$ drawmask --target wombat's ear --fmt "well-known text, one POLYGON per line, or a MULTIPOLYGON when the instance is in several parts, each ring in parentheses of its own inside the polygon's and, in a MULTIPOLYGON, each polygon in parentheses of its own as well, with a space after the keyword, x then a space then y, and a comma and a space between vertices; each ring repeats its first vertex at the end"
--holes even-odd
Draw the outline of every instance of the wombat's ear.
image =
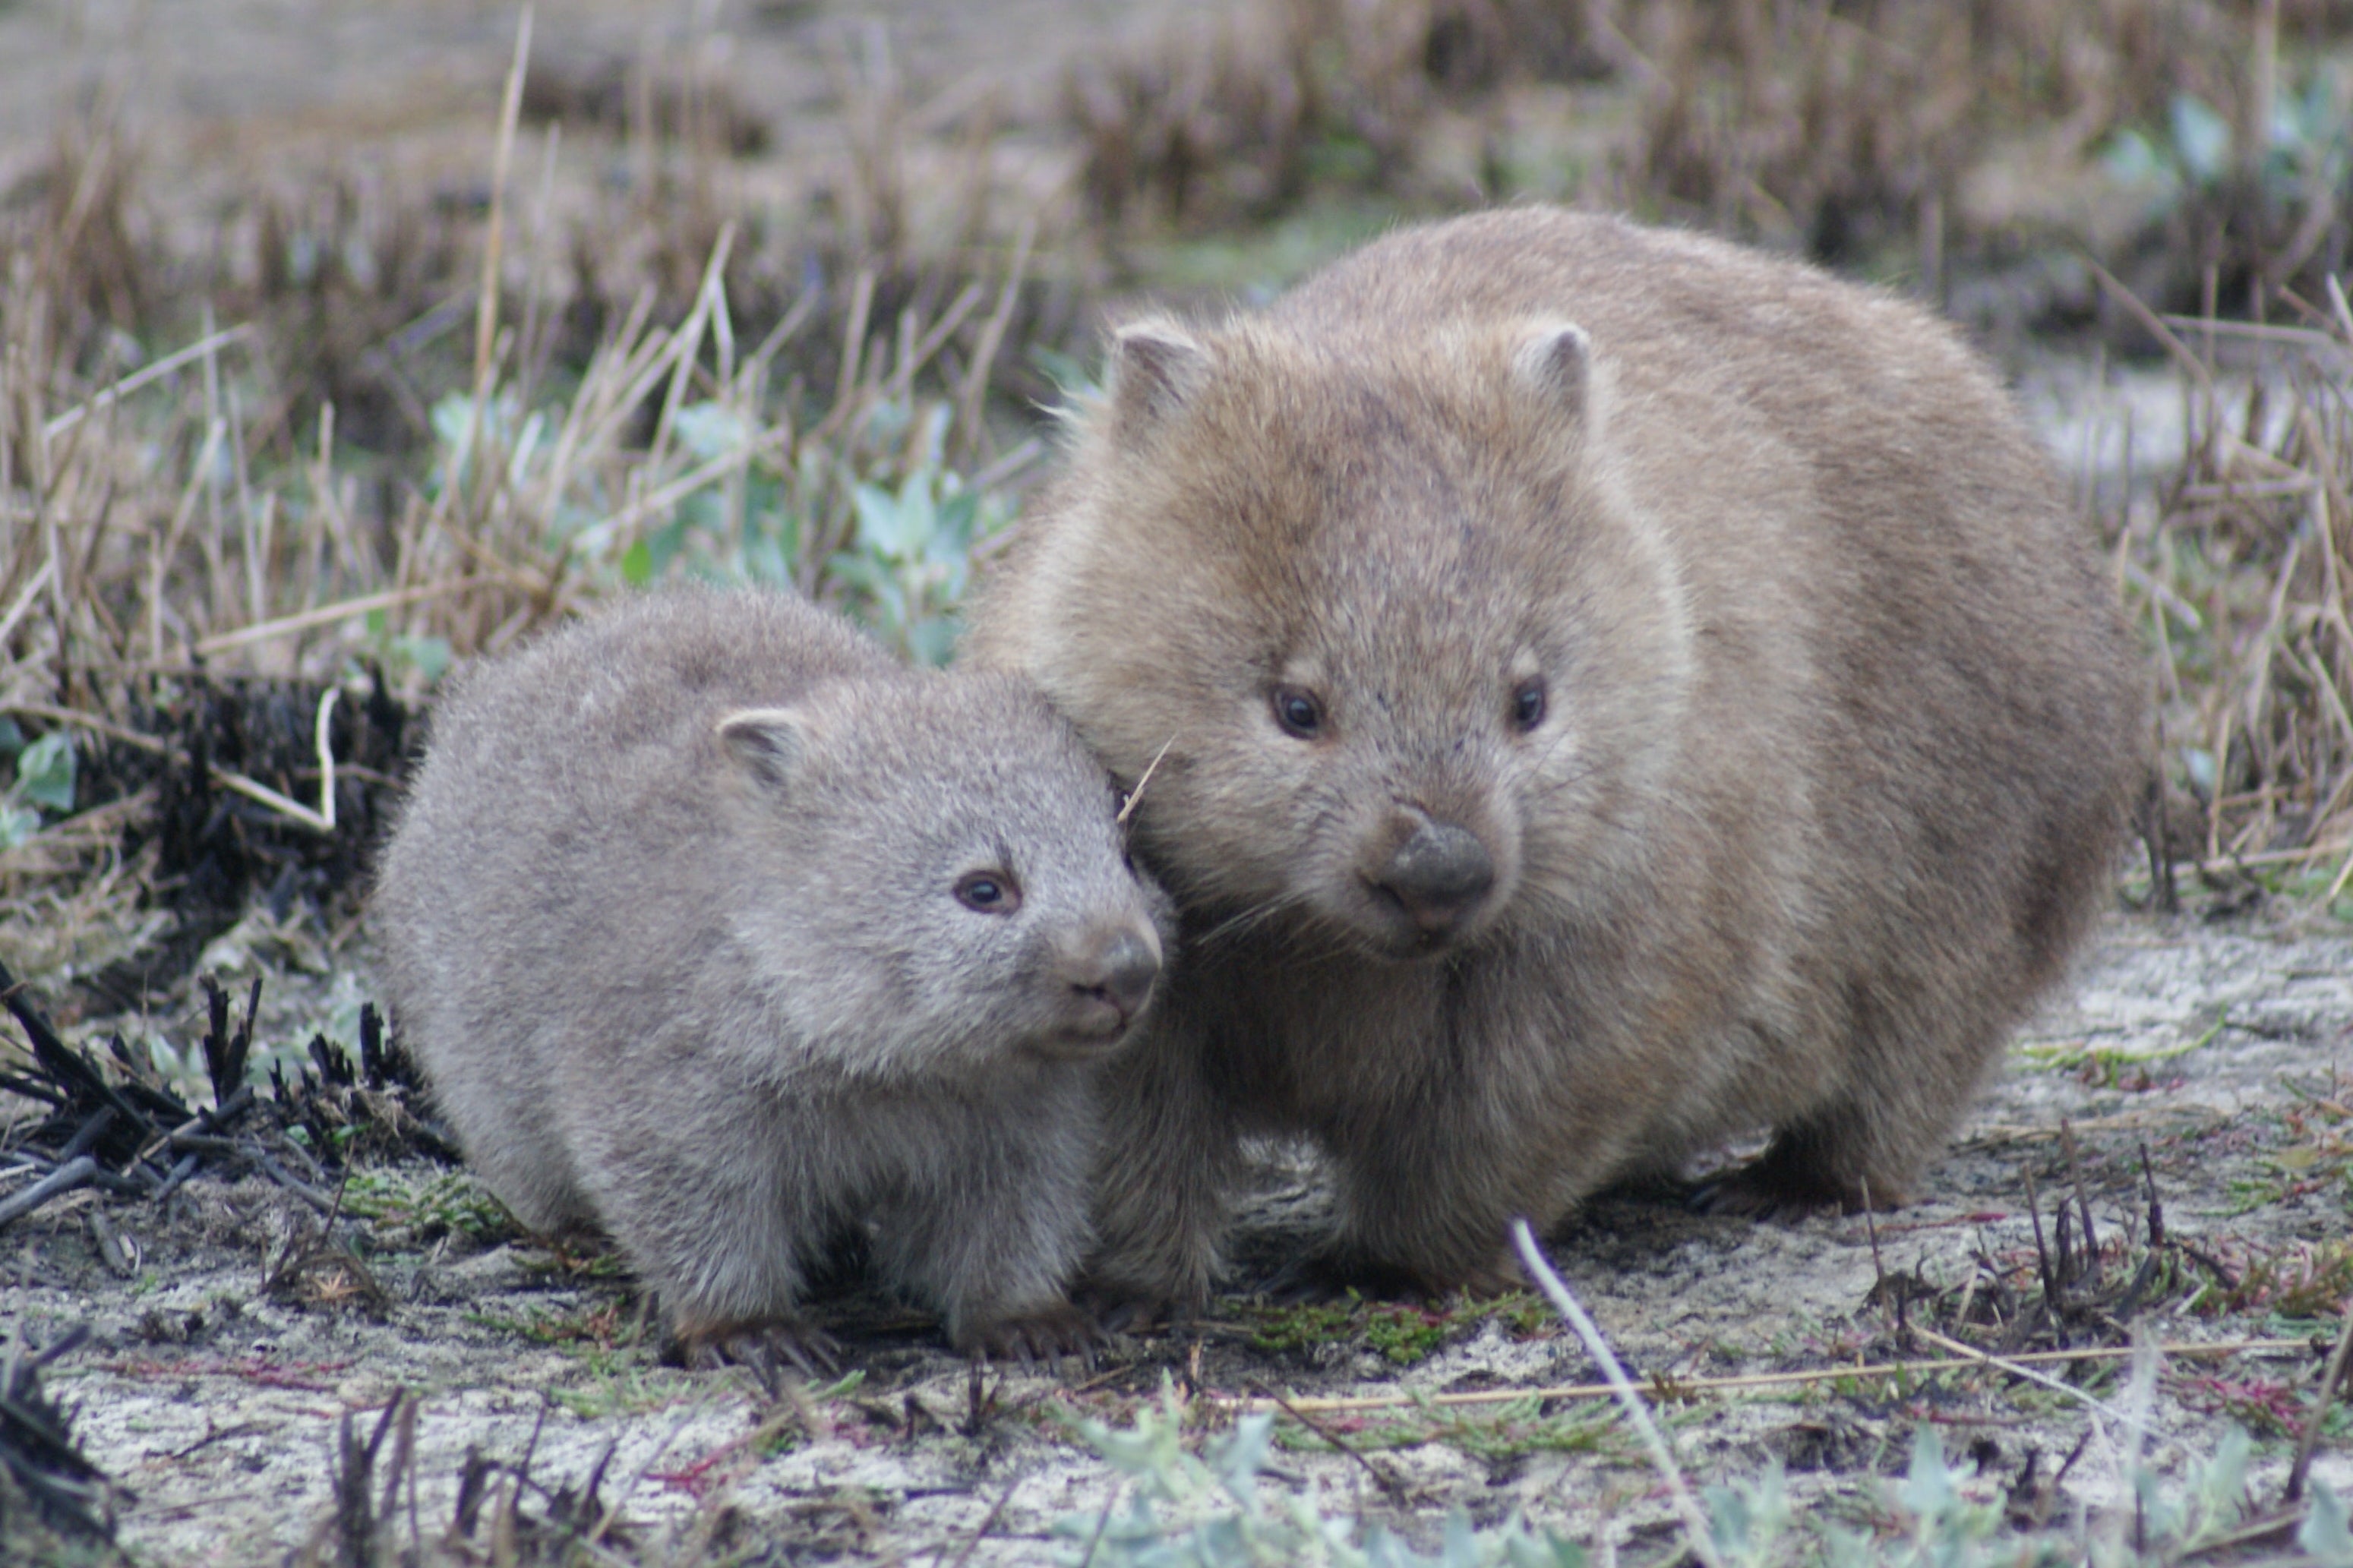
POLYGON ((1575 420, 1588 421, 1594 413, 1592 351, 1589 337, 1581 327, 1563 320, 1537 322, 1522 340, 1512 360, 1514 372, 1523 384, 1563 408, 1575 420))
POLYGON ((808 720, 799 711, 789 709, 752 709, 734 711, 720 720, 715 731, 731 756, 758 782, 779 787, 789 787, 807 756, 812 738, 808 720))
POLYGON ((1112 396, 1114 426, 1124 437, 1138 434, 1183 404, 1206 379, 1210 364, 1207 348, 1176 323, 1164 320, 1148 320, 1129 324, 1115 332, 1112 360, 1112 396))

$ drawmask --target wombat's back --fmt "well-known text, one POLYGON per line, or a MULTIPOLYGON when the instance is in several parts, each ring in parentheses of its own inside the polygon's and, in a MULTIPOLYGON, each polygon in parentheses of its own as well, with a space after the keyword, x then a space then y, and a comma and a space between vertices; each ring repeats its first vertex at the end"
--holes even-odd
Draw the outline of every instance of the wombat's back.
POLYGON ((574 1041, 653 1034, 681 997, 660 979, 688 973, 719 944, 726 910, 717 894, 733 879, 713 824, 723 808, 717 721, 736 709, 789 703, 819 681, 891 671, 889 658, 842 622, 786 594, 683 589, 643 595, 460 677, 434 709, 429 745, 379 867, 373 901, 392 1011, 463 1142, 518 1215, 539 1229, 587 1219, 562 1131, 574 1041), (639 984, 613 986, 615 973, 644 977, 639 984))

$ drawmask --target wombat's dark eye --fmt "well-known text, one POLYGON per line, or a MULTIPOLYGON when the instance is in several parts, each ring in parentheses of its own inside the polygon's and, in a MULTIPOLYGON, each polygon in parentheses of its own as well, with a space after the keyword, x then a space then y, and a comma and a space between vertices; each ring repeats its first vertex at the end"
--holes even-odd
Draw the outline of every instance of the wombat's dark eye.
POLYGON ((955 888, 955 896, 965 907, 977 912, 996 914, 1011 914, 1020 907, 1020 894, 1009 876, 993 872, 973 872, 961 877, 955 888))
POLYGON ((1313 739, 1319 733, 1324 718, 1320 703, 1313 694, 1300 688, 1285 686, 1275 688, 1271 695, 1271 709, 1278 724, 1287 732, 1297 738, 1313 739))
POLYGON ((1521 682, 1514 690, 1513 715, 1516 726, 1524 732, 1534 730, 1541 723, 1546 713, 1546 689, 1542 677, 1534 677, 1521 682))

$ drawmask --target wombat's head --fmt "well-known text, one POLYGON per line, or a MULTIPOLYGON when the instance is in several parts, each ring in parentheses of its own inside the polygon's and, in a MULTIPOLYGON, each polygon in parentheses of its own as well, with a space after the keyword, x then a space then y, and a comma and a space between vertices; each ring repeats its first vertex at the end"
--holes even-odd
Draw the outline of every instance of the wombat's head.
POLYGON ((821 684, 792 708, 741 710, 721 719, 714 735, 751 892, 734 926, 805 1032, 869 1054, 876 1071, 990 1063, 1009 1052, 1061 1060, 1092 1056, 1121 1042, 1153 994, 1162 963, 1166 900, 1130 862, 1110 778, 1028 685, 1000 675, 894 676, 821 684))
POLYGON ((1605 879, 1620 890, 1641 852, 1634 830, 1684 687, 1688 636, 1672 569, 1619 492, 1599 415, 1606 381, 1585 333, 1571 323, 1535 320, 1343 343, 1304 341, 1263 320, 1207 332, 1151 321, 1119 333, 1110 399, 1082 425, 1072 468, 979 620, 978 652, 1031 675, 1126 784, 1167 749, 1139 805, 1139 846, 1208 933, 1270 922, 1398 959, 1447 953, 1523 918, 1555 923, 1605 879))

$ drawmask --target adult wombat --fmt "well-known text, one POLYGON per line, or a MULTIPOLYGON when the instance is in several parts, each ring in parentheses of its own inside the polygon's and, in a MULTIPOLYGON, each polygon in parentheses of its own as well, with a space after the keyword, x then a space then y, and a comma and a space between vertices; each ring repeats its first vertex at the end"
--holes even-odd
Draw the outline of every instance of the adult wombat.
POLYGON ((1307 1132, 1334 1158, 1342 1204, 1336 1262, 1386 1266, 1431 1288, 1482 1279, 1515 1212, 1551 1223, 1605 1182, 1662 1170, 1725 1136, 1769 1126, 1770 1151, 1715 1190, 1718 1202, 1750 1211, 1897 1200, 1946 1135, 2022 1009, 2052 982, 2103 899, 2138 752, 2142 684, 2096 562, 2001 389, 1943 325, 1890 296, 1709 240, 1560 211, 1515 209, 1401 231, 1341 260, 1263 311, 1203 329, 1148 319, 1116 334, 1111 390, 977 608, 972 645, 982 660, 1029 675, 1128 784, 1166 747, 1139 809, 1137 849, 1181 905, 1183 952, 1152 1022, 1115 1068, 1096 1213, 1106 1285, 1197 1300, 1211 1279, 1240 1133, 1307 1132))
POLYGON ((938 1306, 955 1344, 1029 1353, 1073 1346, 1086 1327, 1063 1293, 1086 1235, 1084 1184, 1097 1125, 1089 1080, 1146 1003, 1160 965, 1160 900, 1127 865, 1108 778, 1031 689, 1010 677, 909 672, 839 619, 785 595, 680 590, 645 597, 471 672, 436 709, 431 744, 381 865, 373 902, 391 1010, 473 1163, 523 1224, 543 1233, 590 1221, 610 1232, 664 1302, 679 1337, 701 1352, 765 1336, 797 1357, 794 1309, 805 1262, 844 1226, 865 1221, 882 1273, 938 1306))

